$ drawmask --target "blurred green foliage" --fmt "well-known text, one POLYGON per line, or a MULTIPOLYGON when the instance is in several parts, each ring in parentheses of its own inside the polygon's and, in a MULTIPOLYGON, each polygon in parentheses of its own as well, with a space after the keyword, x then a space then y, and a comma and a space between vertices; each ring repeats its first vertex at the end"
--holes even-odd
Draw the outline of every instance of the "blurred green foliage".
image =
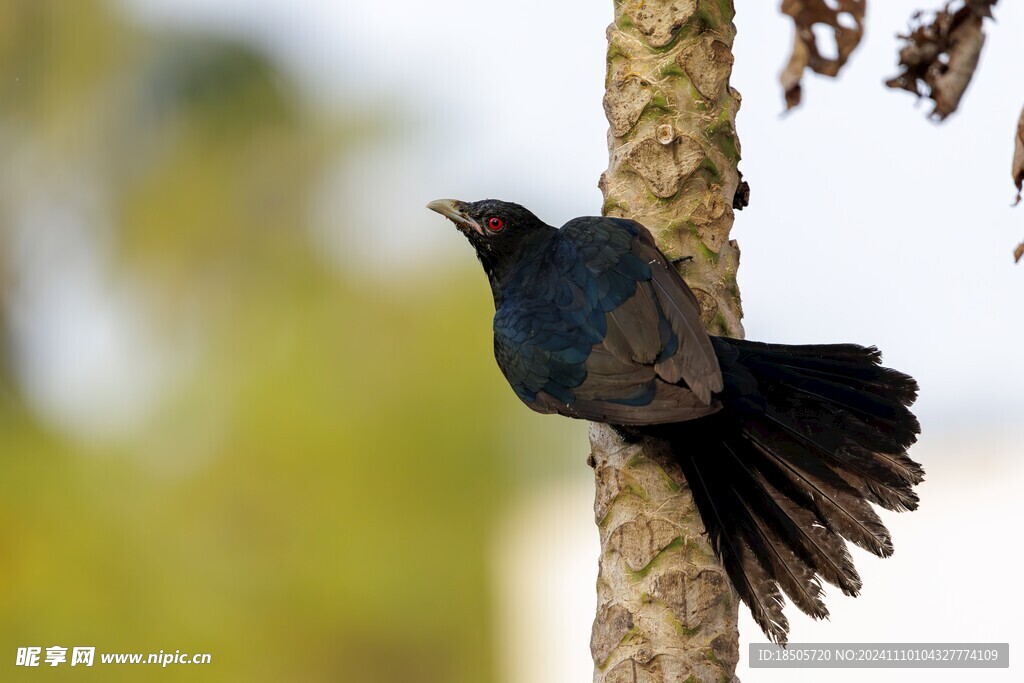
MULTIPOLYGON (((464 272, 384 287, 343 274, 318 252, 307 228, 310 199, 328 166, 366 131, 357 112, 313 113, 272 63, 248 47, 207 37, 148 32, 122 22, 107 6, 91 1, 6 0, 0 6, 0 150, 7 159, 32 160, 33 169, 6 168, 0 178, 0 249, 9 249, 23 191, 48 192, 51 173, 87 184, 101 196, 112 254, 107 275, 117 287, 136 287, 146 304, 142 322, 183 359, 152 414, 125 437, 90 441, 50 423, 31 407, 9 348, 0 380, 0 548, 0 681, 68 675, 78 681, 147 680, 329 681, 478 683, 495 678, 490 563, 496 516, 524 477, 557 469, 532 448, 542 437, 510 438, 530 419, 508 390, 490 358, 489 295, 470 258, 464 272), (98 652, 209 651, 213 665, 160 668, 105 666, 29 670, 14 667, 16 647, 95 645, 98 652)), ((20 285, 5 254, 0 257, 0 304, 9 308, 20 285)))

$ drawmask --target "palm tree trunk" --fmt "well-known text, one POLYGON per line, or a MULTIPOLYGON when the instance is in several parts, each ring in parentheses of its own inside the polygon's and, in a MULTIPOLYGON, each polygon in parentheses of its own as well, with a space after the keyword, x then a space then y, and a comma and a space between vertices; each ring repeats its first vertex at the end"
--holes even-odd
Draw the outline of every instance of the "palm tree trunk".
MULTIPOLYGON (((682 266, 684 276, 698 297, 705 325, 714 334, 742 337, 740 300, 735 278, 740 252, 729 236, 735 200, 743 203, 738 170, 739 146, 734 123, 741 96, 728 85, 733 59, 733 0, 615 0, 615 23, 609 27, 605 109, 611 127, 608 138, 610 163, 599 184, 604 194, 603 214, 636 219, 652 230, 667 255, 694 257, 682 266)), ((657 453, 623 443, 609 428, 596 424, 591 427, 592 462, 596 477, 595 514, 601 537, 597 612, 591 640, 595 683, 732 680, 738 659, 737 596, 708 542, 690 492, 678 468, 657 453)))

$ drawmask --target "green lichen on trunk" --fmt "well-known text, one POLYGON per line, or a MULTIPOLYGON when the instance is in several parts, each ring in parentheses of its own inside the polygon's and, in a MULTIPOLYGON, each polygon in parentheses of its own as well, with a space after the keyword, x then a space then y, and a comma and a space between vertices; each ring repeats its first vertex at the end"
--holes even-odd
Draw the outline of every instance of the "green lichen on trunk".
MULTIPOLYGON (((692 256, 681 271, 698 298, 704 323, 711 333, 739 337, 743 335, 736 274, 740 252, 728 235, 733 222, 733 200, 740 182, 737 165, 741 151, 734 124, 741 97, 728 83, 733 61, 734 11, 732 0, 615 0, 615 20, 608 30, 607 74, 604 104, 609 123, 609 168, 601 177, 605 214, 634 219, 649 227, 668 256, 692 256)), ((709 545, 688 486, 671 459, 651 445, 625 445, 609 428, 594 424, 590 430, 597 486, 594 508, 602 543, 598 583, 598 610, 592 637, 595 683, 732 680, 738 658, 737 599, 723 569, 709 545)))

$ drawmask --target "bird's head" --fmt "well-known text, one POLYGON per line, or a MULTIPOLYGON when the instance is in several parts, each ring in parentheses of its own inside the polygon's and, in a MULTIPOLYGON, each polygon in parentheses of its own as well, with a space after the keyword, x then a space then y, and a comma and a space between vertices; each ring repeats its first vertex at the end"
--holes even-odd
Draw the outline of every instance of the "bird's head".
POLYGON ((514 203, 491 199, 469 202, 447 199, 432 201, 426 207, 450 219, 471 243, 494 285, 504 271, 523 254, 524 248, 549 239, 556 229, 547 225, 524 207, 514 203))

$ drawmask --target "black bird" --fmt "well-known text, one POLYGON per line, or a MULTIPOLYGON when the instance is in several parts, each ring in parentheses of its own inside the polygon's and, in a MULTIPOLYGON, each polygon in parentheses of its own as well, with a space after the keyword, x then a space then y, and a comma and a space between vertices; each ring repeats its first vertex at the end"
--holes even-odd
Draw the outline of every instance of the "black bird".
POLYGON ((894 551, 890 536, 870 504, 898 511, 916 509, 919 500, 912 488, 923 480, 923 469, 905 454, 921 429, 909 409, 919 387, 910 376, 881 366, 878 349, 851 344, 777 345, 708 335, 701 323, 697 299, 642 224, 610 217, 577 217, 556 230, 521 206, 492 199, 469 203, 440 199, 427 206, 453 221, 474 247, 489 280, 495 304, 494 351, 498 365, 520 399, 535 411, 608 423, 625 437, 667 440, 687 480, 710 539, 740 597, 769 638, 785 643, 788 631, 780 588, 807 615, 826 618, 820 578, 854 596, 862 586, 843 538, 883 558, 894 551))

